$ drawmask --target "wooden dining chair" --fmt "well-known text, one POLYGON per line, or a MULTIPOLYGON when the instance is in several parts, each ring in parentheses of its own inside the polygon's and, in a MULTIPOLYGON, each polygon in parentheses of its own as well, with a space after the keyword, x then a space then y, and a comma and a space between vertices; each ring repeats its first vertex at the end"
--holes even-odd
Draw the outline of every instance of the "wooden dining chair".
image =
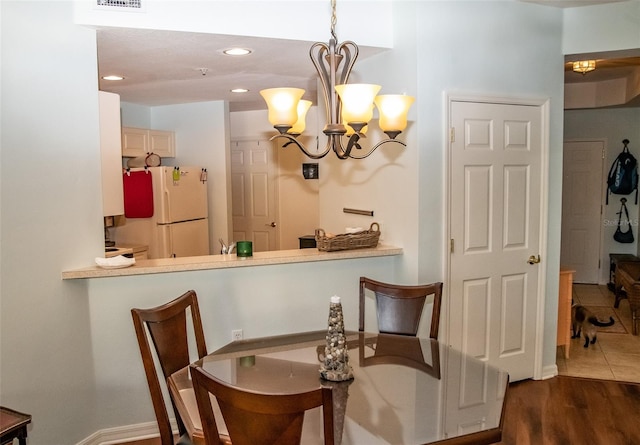
MULTIPOLYGON (((149 309, 139 309, 135 308, 131 310, 134 325, 155 414, 157 419, 162 445, 171 445, 175 444, 168 414, 159 380, 149 339, 153 342, 155 354, 162 370, 163 382, 173 373, 188 366, 191 362, 189 352, 187 328, 187 310, 190 309, 192 323, 194 331, 198 358, 208 355, 196 294, 192 289, 185 293, 171 302, 149 309)), ((180 438, 177 444, 191 444, 183 423, 178 414, 171 400, 178 426, 180 438)))
POLYGON ((289 394, 270 394, 243 390, 233 387, 218 379, 196 364, 192 364, 190 368, 193 385, 205 439, 205 445, 218 445, 218 432, 210 395, 215 397, 221 411, 233 445, 297 445, 301 444, 302 428, 305 411, 322 405, 325 445, 334 445, 333 402, 331 388, 323 387, 303 393, 289 394))
POLYGON ((378 331, 382 333, 387 333, 416 336, 427 295, 433 295, 433 304, 430 333, 430 338, 437 339, 439 327, 442 290, 443 284, 439 282, 423 285, 398 285, 380 282, 364 277, 360 277, 359 306, 359 331, 364 331, 365 319, 365 296, 366 290, 373 291, 376 296, 378 331))

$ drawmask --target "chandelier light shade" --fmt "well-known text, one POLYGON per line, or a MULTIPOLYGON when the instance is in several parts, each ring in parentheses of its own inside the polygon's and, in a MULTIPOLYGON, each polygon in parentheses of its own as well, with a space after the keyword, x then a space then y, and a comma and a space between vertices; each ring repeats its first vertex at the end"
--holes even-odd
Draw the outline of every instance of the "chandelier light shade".
POLYGON ((299 100, 297 107, 297 119, 295 123, 287 132, 288 134, 295 135, 299 135, 305 130, 306 124, 306 115, 309 109, 313 102, 306 100, 299 100))
POLYGON ((277 129, 283 128, 290 129, 298 120, 298 104, 301 98, 304 93, 304 89, 294 88, 272 88, 259 91, 268 105, 268 118, 271 124, 277 129))
POLYGON ((584 61, 579 61, 573 62, 573 71, 584 75, 588 72, 595 70, 596 66, 596 61, 594 60, 582 60, 584 61))
POLYGON ((380 113, 379 125, 382 130, 386 132, 390 132, 399 130, 403 131, 407 124, 407 115, 410 108, 415 99, 413 97, 404 95, 380 95, 375 98, 375 103, 380 113))
POLYGON ((267 104, 269 120, 279 133, 270 139, 283 138, 289 140, 285 145, 295 144, 308 158, 321 159, 332 150, 339 159, 362 159, 367 157, 380 146, 393 141, 406 147, 406 143, 395 139, 407 127, 407 114, 411 105, 416 100, 412 96, 394 95, 376 96, 381 89, 381 85, 361 84, 348 84, 348 79, 359 52, 358 46, 349 40, 338 44, 335 31, 336 17, 336 0, 331 0, 332 12, 330 43, 315 42, 311 47, 309 54, 319 76, 326 108, 326 124, 322 132, 328 137, 324 151, 310 152, 296 139, 305 128, 305 115, 311 104, 307 101, 300 101, 305 91, 297 88, 273 88, 260 91, 267 104), (362 148, 357 141, 364 135, 373 116, 374 103, 378 110, 379 126, 388 138, 381 141, 365 152, 361 153, 362 148))
POLYGON ((335 89, 338 94, 341 101, 343 109, 342 114, 343 121, 355 129, 357 125, 363 126, 369 123, 373 116, 373 106, 376 95, 381 88, 379 85, 367 84, 344 84, 335 86, 335 89))

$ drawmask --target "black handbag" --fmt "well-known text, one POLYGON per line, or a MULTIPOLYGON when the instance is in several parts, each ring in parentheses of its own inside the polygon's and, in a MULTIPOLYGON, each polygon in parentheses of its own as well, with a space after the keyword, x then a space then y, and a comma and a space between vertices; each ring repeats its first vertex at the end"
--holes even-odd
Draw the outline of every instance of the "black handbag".
POLYGON ((626 207, 626 198, 621 198, 621 208, 618 214, 618 219, 617 228, 613 236, 614 240, 621 243, 634 243, 634 238, 631 223, 629 217, 628 211, 626 207), (628 231, 622 233, 621 228, 622 216, 623 210, 627 220, 628 227, 628 231))

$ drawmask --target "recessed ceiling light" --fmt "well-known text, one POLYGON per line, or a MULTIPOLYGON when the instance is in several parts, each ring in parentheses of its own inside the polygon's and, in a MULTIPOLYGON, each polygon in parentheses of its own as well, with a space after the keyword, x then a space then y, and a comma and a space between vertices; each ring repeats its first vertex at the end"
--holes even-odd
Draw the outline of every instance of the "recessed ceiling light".
POLYGON ((103 76, 102 79, 107 80, 114 81, 123 80, 124 78, 124 77, 116 75, 109 75, 107 76, 103 76))
POLYGON ((229 91, 236 93, 245 93, 249 91, 248 89, 242 88, 236 88, 229 91))
POLYGON ((241 56, 250 54, 252 51, 248 49, 244 48, 231 48, 223 50, 223 53, 227 55, 237 56, 241 56))

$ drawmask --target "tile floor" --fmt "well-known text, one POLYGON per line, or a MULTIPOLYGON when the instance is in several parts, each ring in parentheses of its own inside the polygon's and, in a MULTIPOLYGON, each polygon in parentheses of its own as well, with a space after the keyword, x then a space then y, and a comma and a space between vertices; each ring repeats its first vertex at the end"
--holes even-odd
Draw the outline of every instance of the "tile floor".
MULTIPOLYGON (((596 344, 583 348, 584 339, 571 339, 569 359, 565 359, 562 347, 558 348, 556 361, 560 375, 595 378, 640 383, 640 336, 631 336, 631 317, 628 300, 622 300, 619 306, 615 311, 628 333, 622 334, 599 332, 596 344)), ((588 306, 607 306, 613 308, 615 297, 606 286, 581 284, 573 284, 573 296, 574 302, 588 306)))

